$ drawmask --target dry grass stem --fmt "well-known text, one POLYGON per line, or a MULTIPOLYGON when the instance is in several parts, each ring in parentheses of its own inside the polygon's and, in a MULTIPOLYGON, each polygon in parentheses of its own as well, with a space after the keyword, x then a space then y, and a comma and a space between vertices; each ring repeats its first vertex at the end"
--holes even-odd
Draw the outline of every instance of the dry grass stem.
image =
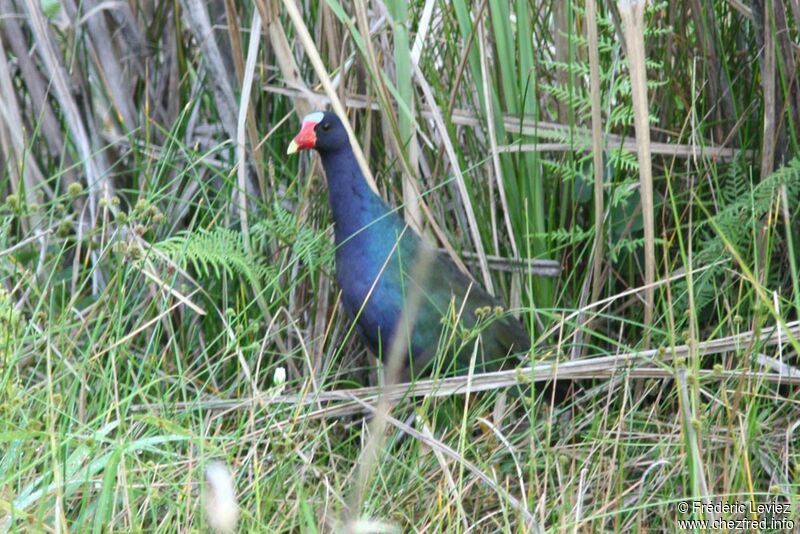
POLYGON ((647 93, 647 76, 645 62, 644 29, 644 12, 646 4, 645 0, 620 0, 619 5, 626 40, 631 81, 640 183, 640 193, 643 215, 645 262, 644 284, 648 287, 645 292, 644 335, 644 346, 648 347, 655 304, 655 293, 652 285, 656 274, 654 203, 649 118, 650 116, 647 93))

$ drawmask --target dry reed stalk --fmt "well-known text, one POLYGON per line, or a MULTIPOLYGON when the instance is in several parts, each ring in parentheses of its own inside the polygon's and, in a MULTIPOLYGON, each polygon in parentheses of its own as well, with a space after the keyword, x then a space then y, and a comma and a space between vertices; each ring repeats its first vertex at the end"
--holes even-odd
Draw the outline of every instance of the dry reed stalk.
POLYGON ((773 172, 777 139, 776 124, 776 101, 775 72, 776 68, 775 45, 772 30, 772 10, 771 0, 765 0, 763 7, 763 39, 764 37, 762 87, 764 99, 763 134, 762 149, 761 172, 762 180, 773 172))
POLYGON ((211 74, 205 78, 210 84, 217 108, 216 111, 229 139, 233 140, 237 139, 236 128, 236 105, 230 78, 230 71, 214 38, 206 3, 199 0, 182 0, 184 16, 187 20, 188 26, 201 48, 203 62, 211 74))
POLYGON ((604 243, 603 228, 604 210, 603 187, 604 178, 603 157, 602 119, 601 112, 599 50, 596 14, 596 0, 585 0, 585 5, 590 75, 591 121, 592 143, 594 174, 594 226, 595 238, 593 250, 593 256, 592 279, 593 283, 591 300, 596 301, 599 297, 603 284, 601 277, 602 273, 604 243))
MULTIPOLYGON (((368 481, 383 445, 386 426, 390 418, 389 414, 393 406, 392 398, 382 395, 378 396, 373 418, 369 425, 369 439, 362 449, 358 462, 356 481, 351 493, 348 506, 346 523, 358 520, 368 481)), ((398 322, 396 330, 399 334, 394 336, 384 359, 385 363, 384 374, 385 386, 390 387, 398 383, 409 354, 410 329, 413 325, 423 298, 425 298, 419 286, 414 286, 409 288, 404 309, 398 322)), ((415 261, 411 271, 416 275, 412 279, 424 278, 432 267, 433 254, 421 254, 415 261)), ((380 271, 385 269, 394 251, 393 249, 380 271)), ((380 272, 369 292, 371 293, 380 275, 380 272)), ((402 235, 397 238, 395 248, 399 245, 402 235)))
POLYGON ((0 148, 12 165, 8 165, 12 170, 10 178, 11 190, 19 198, 20 192, 24 192, 24 201, 28 209, 26 214, 20 220, 24 234, 33 229, 38 235, 41 231, 41 216, 31 208, 37 201, 35 194, 37 184, 44 181, 38 166, 32 157, 31 151, 26 149, 28 143, 23 135, 24 131, 21 113, 2 40, 0 38, 0 148))
POLYGON ((247 167, 245 139, 246 126, 250 108, 250 98, 259 46, 261 30, 261 18, 257 10, 252 16, 248 49, 245 68, 243 72, 242 88, 239 101, 238 114, 236 126, 236 153, 238 188, 235 205, 237 206, 246 250, 251 253, 250 232, 247 209, 247 167))
MULTIPOLYGON (((95 154, 89 135, 90 130, 84 122, 72 92, 63 63, 56 54, 56 50, 49 31, 48 24, 41 10, 40 4, 33 0, 25 0, 28 17, 28 22, 34 36, 38 52, 49 74, 54 93, 62 109, 64 119, 71 133, 82 161, 89 199, 88 220, 78 226, 79 243, 84 233, 92 229, 98 223, 98 207, 100 199, 110 200, 112 193, 112 187, 107 175, 101 154, 95 154)), ((102 272, 99 267, 91 269, 93 295, 98 295, 104 285, 102 272)), ((99 258, 95 250, 90 253, 91 263, 96 264, 99 258)), ((75 256, 76 260, 80 255, 79 251, 75 256)))
POLYGON ((284 29, 279 18, 280 9, 278 0, 255 0, 255 5, 262 17, 265 32, 269 38, 272 50, 279 67, 285 83, 293 88, 294 92, 292 96, 295 110, 299 118, 303 118, 315 107, 313 99, 307 96, 310 91, 300 75, 300 69, 296 61, 284 29))
MULTIPOLYGON (((727 143, 716 145, 705 143, 699 146, 690 144, 659 142, 650 142, 651 154, 684 158, 690 158, 698 156, 713 159, 731 159, 741 154, 749 157, 753 155, 753 151, 734 148, 726 148, 727 143)), ((571 143, 556 142, 550 143, 499 145, 497 149, 499 153, 516 152, 564 152, 572 150, 590 150, 592 146, 591 130, 575 126, 572 131, 573 138, 571 143)), ((533 136, 543 138, 563 138, 565 133, 571 128, 567 125, 546 121, 538 121, 504 114, 502 118, 506 131, 518 132, 523 136, 533 136)), ((484 119, 471 110, 457 108, 452 110, 449 116, 451 122, 455 125, 478 128, 484 126, 484 119)), ((342 101, 350 108, 379 110, 379 104, 371 102, 365 95, 350 94, 342 101)), ((605 134, 606 145, 634 152, 637 148, 637 141, 615 134, 605 134)), ((292 97, 296 97, 301 93, 297 90, 267 84, 263 89, 268 92, 292 97)), ((431 120, 433 112, 430 107, 421 105, 417 108, 421 117, 431 120)), ((323 103, 328 103, 327 98, 323 93, 311 93, 323 103)))
MULTIPOLYGON (((28 51, 29 47, 27 41, 19 24, 16 11, 17 9, 10 0, 0 0, 0 17, 3 21, 0 31, 2 35, 0 39, 4 41, 16 58, 19 69, 32 104, 33 112, 38 119, 38 126, 47 143, 50 155, 55 157, 63 151, 63 141, 61 127, 50 104, 47 99, 48 82, 42 75, 28 51)), ((65 179, 72 180, 70 172, 65 179)))
MULTIPOLYGON (((442 143, 451 166, 468 222, 470 232, 481 269, 485 289, 491 294, 494 294, 494 289, 483 244, 480 236, 479 227, 457 155, 445 124, 443 117, 432 90, 418 65, 413 65, 415 78, 431 110, 431 116, 441 137, 442 143)), ((463 266, 460 260, 456 265, 463 266)))
POLYGON ((644 13, 646 2, 642 0, 620 0, 619 9, 622 20, 629 63, 634 114, 640 182, 640 193, 643 217, 645 262, 645 301, 643 346, 648 349, 650 340, 650 331, 653 321, 655 298, 654 286, 656 265, 655 250, 654 207, 652 169, 650 146, 649 110, 647 95, 647 82, 644 40, 644 13))
MULTIPOLYGON (((521 368, 440 379, 421 380, 411 383, 320 392, 317 397, 311 398, 304 394, 273 395, 233 399, 211 399, 201 402, 175 403, 176 409, 183 410, 197 408, 223 410, 247 408, 254 404, 276 405, 285 403, 291 406, 341 402, 345 403, 304 415, 310 418, 338 416, 353 413, 353 399, 374 403, 381 396, 392 402, 415 397, 443 397, 505 388, 528 382, 544 382, 556 379, 610 378, 624 373, 633 378, 674 378, 676 370, 663 366, 674 358, 687 357, 693 349, 700 356, 755 349, 758 344, 769 345, 783 344, 800 335, 800 321, 794 321, 781 328, 757 333, 750 331, 731 336, 696 343, 695 348, 685 344, 666 349, 653 349, 557 363, 541 363, 521 368)), ((701 370, 697 373, 698 379, 715 379, 719 380, 755 378, 778 384, 800 384, 800 375, 795 373, 701 370)), ((161 405, 151 404, 134 405, 134 411, 162 410, 161 405)))
POLYGON ((335 88, 323 63, 320 54, 298 9, 293 0, 283 0, 283 5, 295 28, 298 37, 321 83, 334 111, 339 117, 347 132, 356 159, 368 184, 374 191, 379 192, 362 150, 348 119, 346 111, 338 97, 335 88))

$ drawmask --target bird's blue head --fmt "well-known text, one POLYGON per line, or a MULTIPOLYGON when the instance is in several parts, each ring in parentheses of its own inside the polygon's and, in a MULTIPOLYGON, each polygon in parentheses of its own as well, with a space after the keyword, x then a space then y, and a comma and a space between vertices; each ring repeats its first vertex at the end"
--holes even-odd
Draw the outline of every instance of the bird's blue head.
POLYGON ((299 150, 316 149, 319 153, 333 152, 343 147, 350 145, 347 132, 337 115, 332 112, 318 112, 309 113, 302 121, 301 129, 287 149, 287 154, 293 154, 299 150))

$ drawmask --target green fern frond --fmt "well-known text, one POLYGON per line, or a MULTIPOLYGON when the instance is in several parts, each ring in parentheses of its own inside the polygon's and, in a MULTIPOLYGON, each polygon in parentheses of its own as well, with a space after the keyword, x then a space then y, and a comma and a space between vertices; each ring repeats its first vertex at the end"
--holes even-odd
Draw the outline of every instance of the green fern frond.
POLYGON ((273 206, 272 217, 263 220, 253 226, 252 233, 254 240, 259 241, 263 247, 268 239, 275 239, 284 244, 291 247, 292 253, 313 270, 322 267, 328 267, 333 263, 334 251, 332 244, 325 233, 302 225, 295 215, 276 202, 273 206))
POLYGON ((220 227, 182 232, 176 236, 157 243, 154 247, 180 265, 190 265, 203 276, 221 277, 223 272, 230 276, 238 275, 247 278, 251 283, 258 281, 269 285, 278 278, 278 269, 257 251, 264 250, 269 240, 275 240, 291 246, 292 254, 312 270, 332 264, 334 254, 332 246, 324 233, 300 225, 294 214, 276 204, 271 215, 250 227, 254 253, 248 253, 242 233, 231 229, 220 227))
POLYGON ((181 265, 189 264, 200 274, 217 278, 224 272, 230 276, 242 275, 252 282, 259 280, 266 280, 274 272, 267 267, 267 263, 261 258, 248 253, 241 233, 227 228, 217 227, 210 230, 204 229, 182 232, 176 236, 154 244, 155 248, 181 265))
MULTIPOLYGON (((644 238, 622 238, 613 243, 608 252, 612 262, 618 262, 620 255, 624 252, 630 254, 643 247, 645 242, 644 238)), ((658 245, 663 245, 663 239, 658 238, 654 241, 658 245)))
POLYGON ((594 234, 593 228, 586 229, 575 226, 570 229, 563 228, 559 228, 553 231, 537 234, 533 237, 545 238, 552 244, 560 246, 573 245, 588 241, 593 238, 594 234))
MULTIPOLYGON (((733 165, 723 188, 723 196, 724 207, 710 219, 698 223, 697 230, 701 236, 700 245, 694 259, 694 267, 710 266, 694 280, 696 306, 701 309, 715 301, 718 277, 724 274, 725 265, 714 265, 720 258, 726 256, 726 248, 718 234, 722 234, 731 245, 738 248, 746 245, 751 236, 753 222, 762 219, 778 200, 781 187, 785 187, 789 203, 796 204, 800 191, 800 157, 796 157, 786 165, 751 188, 747 184, 743 170, 739 165, 733 165)), ((681 310, 687 306, 687 283, 683 281, 676 285, 676 304, 681 310)))

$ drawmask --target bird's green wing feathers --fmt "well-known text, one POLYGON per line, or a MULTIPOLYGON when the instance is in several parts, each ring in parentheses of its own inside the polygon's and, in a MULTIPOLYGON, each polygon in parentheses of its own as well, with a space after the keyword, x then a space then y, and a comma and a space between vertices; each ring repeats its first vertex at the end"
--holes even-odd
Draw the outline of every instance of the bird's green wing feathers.
POLYGON ((407 275, 408 289, 415 287, 422 293, 415 321, 415 336, 425 336, 420 342, 433 347, 440 345, 443 332, 447 335, 458 354, 459 365, 469 361, 477 334, 480 331, 480 344, 484 370, 501 368, 511 353, 517 354, 527 352, 530 346, 530 339, 526 331, 516 319, 505 312, 500 301, 490 295, 456 267, 450 259, 438 252, 426 247, 425 252, 432 255, 429 261, 422 260, 415 266, 417 272, 407 275), (458 317, 459 328, 452 329, 458 317))

